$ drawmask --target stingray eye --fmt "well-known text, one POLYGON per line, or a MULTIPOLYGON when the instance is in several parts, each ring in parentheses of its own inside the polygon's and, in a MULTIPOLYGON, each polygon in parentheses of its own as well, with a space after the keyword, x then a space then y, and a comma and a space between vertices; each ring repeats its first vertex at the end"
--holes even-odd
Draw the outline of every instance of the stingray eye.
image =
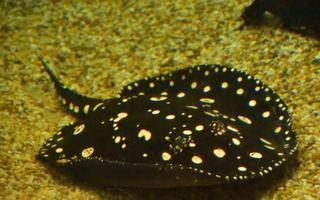
POLYGON ((72 169, 68 173, 84 176, 90 180, 112 185, 142 187, 173 187, 217 184, 245 180, 267 175, 280 166, 292 156, 296 150, 296 135, 293 129, 287 107, 280 97, 261 81, 246 73, 233 68, 217 65, 200 65, 175 71, 171 73, 136 81, 124 87, 119 98, 98 101, 73 93, 69 95, 69 90, 59 82, 60 93, 74 105, 82 105, 84 111, 87 105, 91 115, 72 125, 63 128, 40 150, 40 156, 58 167, 72 169))

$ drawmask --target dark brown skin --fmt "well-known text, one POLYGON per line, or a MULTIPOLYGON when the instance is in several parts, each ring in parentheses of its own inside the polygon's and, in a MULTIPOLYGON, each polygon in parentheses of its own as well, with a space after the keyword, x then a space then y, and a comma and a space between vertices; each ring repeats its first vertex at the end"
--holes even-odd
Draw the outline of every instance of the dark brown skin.
POLYGON ((251 24, 262 20, 265 13, 267 11, 271 12, 272 14, 281 18, 284 26, 291 29, 304 32, 312 32, 316 34, 316 36, 320 36, 320 0, 255 0, 250 6, 246 8, 242 16, 245 21, 245 24, 251 24))

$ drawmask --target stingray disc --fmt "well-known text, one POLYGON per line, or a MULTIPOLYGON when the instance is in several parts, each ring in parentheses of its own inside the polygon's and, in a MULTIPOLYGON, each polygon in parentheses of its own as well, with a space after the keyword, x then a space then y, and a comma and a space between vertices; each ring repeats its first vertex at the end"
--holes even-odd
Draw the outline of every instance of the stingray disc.
POLYGON ((78 177, 82 177, 88 182, 96 182, 112 185, 131 187, 174 187, 204 185, 209 185, 246 180, 264 176, 280 166, 296 152, 296 134, 292 128, 287 106, 270 88, 252 76, 233 68, 217 65, 201 65, 187 68, 162 75, 137 81, 125 86, 118 98, 103 100, 82 96, 64 86, 43 61, 43 63, 55 84, 64 106, 80 119, 73 124, 63 127, 41 148, 39 156, 43 161, 78 177))

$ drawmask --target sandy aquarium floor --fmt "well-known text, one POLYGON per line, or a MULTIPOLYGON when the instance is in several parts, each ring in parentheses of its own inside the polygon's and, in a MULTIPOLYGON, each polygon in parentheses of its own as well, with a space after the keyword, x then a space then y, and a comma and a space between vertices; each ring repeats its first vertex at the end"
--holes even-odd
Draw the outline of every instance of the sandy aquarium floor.
POLYGON ((0 168, 0 199, 97 199, 120 200, 157 199, 175 200, 232 199, 290 199, 305 200, 320 199, 320 51, 319 40, 288 31, 270 23, 260 27, 246 27, 239 29, 243 22, 240 17, 243 10, 252 1, 240 0, 218 0, 138 1, 134 3, 130 1, 96 1, 20 0, 1 0, 0 5, 0 168), (86 95, 107 98, 114 96, 120 91, 121 87, 134 80, 171 71, 186 66, 202 63, 218 63, 232 66, 244 70, 262 80, 278 93, 288 105, 293 115, 293 123, 299 138, 299 152, 295 166, 290 168, 279 178, 267 179, 261 183, 228 185, 192 188, 168 189, 133 189, 93 186, 89 184, 76 183, 57 171, 48 168, 35 159, 42 144, 60 127, 74 120, 60 105, 52 83, 39 62, 38 56, 42 56, 52 65, 55 72, 67 85, 86 95))

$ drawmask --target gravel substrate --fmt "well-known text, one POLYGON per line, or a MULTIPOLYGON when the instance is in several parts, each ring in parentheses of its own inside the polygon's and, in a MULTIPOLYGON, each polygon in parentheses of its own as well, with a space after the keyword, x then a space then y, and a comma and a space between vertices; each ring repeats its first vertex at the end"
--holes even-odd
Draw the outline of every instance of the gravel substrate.
POLYGON ((164 199, 168 200, 211 199, 320 199, 320 53, 319 40, 294 33, 271 23, 258 27, 249 27, 239 28, 243 22, 240 17, 243 10, 251 2, 243 0, 218 0, 198 1, 194 0, 160 1, 102 1, 14 0, 1 0, 0 5, 0 177, 0 199, 100 199, 117 200, 164 199), (297 157, 297 167, 277 181, 271 180, 261 184, 231 185, 191 188, 149 190, 103 187, 76 183, 59 173, 45 166, 34 158, 44 141, 60 127, 74 120, 60 105, 52 83, 39 62, 38 56, 44 57, 53 67, 56 74, 68 85, 82 93, 96 97, 109 98, 116 94, 125 85, 131 81, 188 66, 201 63, 218 63, 232 66, 246 71, 262 80, 277 92, 288 105, 293 115, 293 124, 299 136, 299 153, 297 157))

